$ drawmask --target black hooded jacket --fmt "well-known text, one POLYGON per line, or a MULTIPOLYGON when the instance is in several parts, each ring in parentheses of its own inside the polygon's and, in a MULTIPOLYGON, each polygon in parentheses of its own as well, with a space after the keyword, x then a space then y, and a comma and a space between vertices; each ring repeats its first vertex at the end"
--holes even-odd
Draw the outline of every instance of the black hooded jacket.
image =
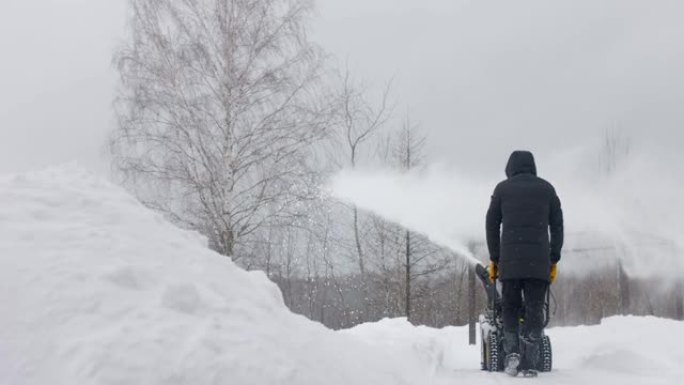
POLYGON ((560 260, 563 241, 563 215, 560 201, 553 186, 536 175, 536 167, 533 155, 527 151, 514 151, 511 156, 506 167, 507 179, 495 187, 486 219, 486 236, 491 260, 499 265, 499 278, 503 280, 533 278, 549 281, 550 265, 560 260))

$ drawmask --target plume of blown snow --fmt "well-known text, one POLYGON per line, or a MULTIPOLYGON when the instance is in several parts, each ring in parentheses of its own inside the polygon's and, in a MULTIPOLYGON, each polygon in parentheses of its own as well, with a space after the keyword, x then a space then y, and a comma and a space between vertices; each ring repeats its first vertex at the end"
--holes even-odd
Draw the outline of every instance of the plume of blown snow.
MULTIPOLYGON (((554 184, 563 204, 565 220, 566 243, 564 250, 568 266, 577 271, 595 267, 599 263, 619 259, 632 274, 644 276, 658 274, 663 265, 682 271, 681 257, 684 249, 684 224, 681 220, 684 210, 684 180, 674 161, 665 154, 634 150, 610 173, 601 172, 597 165, 597 149, 594 145, 565 151, 550 157, 537 158, 540 176, 554 184), (597 261, 596 256, 606 259, 597 261)), ((427 167, 406 172, 386 169, 366 169, 344 170, 333 177, 329 185, 332 195, 408 228, 421 233, 475 262, 471 252, 473 243, 484 243, 485 215, 494 187, 505 175, 486 175, 474 176, 437 163, 427 167)))

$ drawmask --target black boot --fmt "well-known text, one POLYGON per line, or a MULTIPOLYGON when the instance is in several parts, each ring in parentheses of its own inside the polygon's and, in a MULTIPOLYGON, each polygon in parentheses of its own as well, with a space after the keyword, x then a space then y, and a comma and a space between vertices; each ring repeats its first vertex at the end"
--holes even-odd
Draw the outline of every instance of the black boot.
POLYGON ((506 355, 504 361, 504 370, 508 375, 513 376, 517 376, 519 372, 519 368, 521 361, 521 357, 519 353, 520 350, 519 345, 519 339, 518 332, 506 332, 505 330, 503 344, 504 352, 506 355))
POLYGON ((518 375, 519 371, 519 367, 521 359, 519 353, 512 353, 505 356, 504 367, 504 372, 510 376, 514 377, 518 375))
POLYGON ((521 337, 521 339, 522 367, 523 370, 527 371, 531 371, 535 372, 529 376, 536 376, 539 367, 540 357, 540 352, 541 338, 537 338, 533 336, 521 337))

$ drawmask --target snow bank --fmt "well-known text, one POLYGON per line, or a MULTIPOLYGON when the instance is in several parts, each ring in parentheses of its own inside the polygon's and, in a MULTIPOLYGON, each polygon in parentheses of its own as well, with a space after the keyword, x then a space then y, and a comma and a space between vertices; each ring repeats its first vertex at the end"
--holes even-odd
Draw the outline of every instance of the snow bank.
POLYGON ((284 305, 278 288, 259 272, 245 272, 223 257, 207 249, 195 234, 177 229, 158 215, 148 210, 121 189, 71 166, 27 175, 11 176, 0 180, 0 384, 260 384, 410 384, 418 378, 423 368, 401 360, 393 353, 352 340, 289 312, 284 305))

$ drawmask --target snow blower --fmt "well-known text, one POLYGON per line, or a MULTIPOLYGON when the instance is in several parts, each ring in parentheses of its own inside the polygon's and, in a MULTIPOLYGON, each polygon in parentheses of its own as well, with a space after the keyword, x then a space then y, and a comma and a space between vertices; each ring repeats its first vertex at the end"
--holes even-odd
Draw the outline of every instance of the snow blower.
MULTIPOLYGON (((486 371, 495 372, 501 372, 504 368, 503 337, 503 322, 501 296, 497 288, 496 283, 492 283, 489 279, 487 268, 478 264, 476 267, 476 273, 482 282, 486 292, 488 301, 485 313, 480 315, 479 319, 481 338, 481 369, 486 371)), ((552 369, 552 350, 550 338, 544 334, 542 338, 537 370, 540 372, 550 372, 552 369)), ((547 326, 550 320, 550 289, 546 294, 544 327, 547 326)), ((521 315, 521 326, 524 321, 521 315)), ((522 326, 519 330, 523 330, 522 326)))

